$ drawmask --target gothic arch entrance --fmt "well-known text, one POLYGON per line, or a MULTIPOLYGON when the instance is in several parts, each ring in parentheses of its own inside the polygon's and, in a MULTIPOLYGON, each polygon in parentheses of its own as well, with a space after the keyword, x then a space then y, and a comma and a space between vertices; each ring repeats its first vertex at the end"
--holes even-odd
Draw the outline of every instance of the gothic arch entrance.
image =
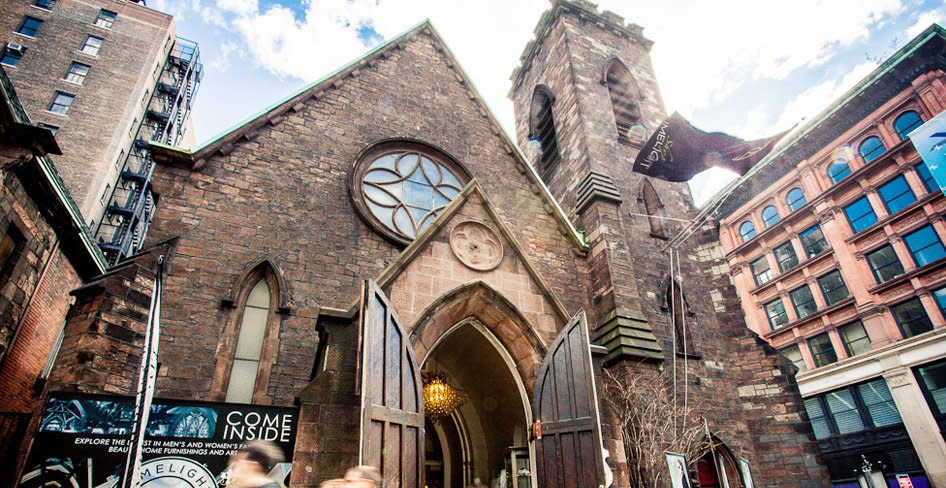
POLYGON ((467 318, 456 324, 441 336, 429 350, 422 364, 422 371, 444 374, 452 386, 461 390, 466 400, 452 415, 434 422, 426 419, 426 484, 431 488, 462 488, 478 478, 487 486, 504 468, 510 472, 508 487, 532 488, 532 477, 515 477, 513 461, 532 466, 527 427, 531 424, 531 409, 528 393, 518 373, 513 358, 495 335, 475 318, 467 318))

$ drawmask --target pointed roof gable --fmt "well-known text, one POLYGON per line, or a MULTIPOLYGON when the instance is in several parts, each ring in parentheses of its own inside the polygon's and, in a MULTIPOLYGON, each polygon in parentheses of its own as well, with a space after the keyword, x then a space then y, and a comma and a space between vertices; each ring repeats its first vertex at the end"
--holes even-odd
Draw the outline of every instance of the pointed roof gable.
POLYGON ((343 85, 346 79, 357 75, 361 70, 370 69, 377 60, 386 58, 394 50, 420 35, 427 35, 432 39, 438 52, 444 56, 445 64, 453 71, 458 83, 466 88, 470 98, 479 108, 480 115, 487 119, 494 135, 501 139, 508 155, 512 157, 520 172, 528 178, 551 209, 549 213, 559 222, 570 241, 581 250, 587 249, 587 244, 582 233, 573 224, 526 157, 503 129, 499 122, 443 40, 427 19, 407 31, 376 47, 361 57, 250 118, 233 127, 212 140, 192 150, 151 142, 150 149, 153 157, 158 163, 182 165, 198 171, 206 164, 208 159, 218 154, 229 154, 239 144, 254 139, 262 127, 278 124, 289 112, 300 112, 308 99, 318 97, 322 92, 343 85))

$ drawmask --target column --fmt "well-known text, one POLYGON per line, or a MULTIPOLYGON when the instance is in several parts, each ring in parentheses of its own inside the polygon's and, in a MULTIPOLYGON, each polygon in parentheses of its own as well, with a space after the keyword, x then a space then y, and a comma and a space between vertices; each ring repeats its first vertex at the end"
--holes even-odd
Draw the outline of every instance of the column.
POLYGON ((885 371, 884 376, 893 398, 902 418, 906 429, 932 487, 937 488, 946 488, 946 445, 936 422, 922 393, 914 375, 908 367, 898 365, 885 371))

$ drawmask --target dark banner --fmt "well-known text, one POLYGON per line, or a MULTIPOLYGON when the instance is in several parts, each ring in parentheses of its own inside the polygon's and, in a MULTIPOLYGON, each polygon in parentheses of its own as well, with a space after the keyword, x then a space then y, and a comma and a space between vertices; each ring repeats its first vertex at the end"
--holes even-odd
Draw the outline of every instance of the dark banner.
MULTIPOLYGON (((286 456, 286 462, 276 467, 269 475, 275 480, 288 484, 299 409, 250 405, 154 399, 144 441, 141 471, 141 486, 153 488, 218 488, 224 486, 228 459, 244 442, 256 439, 268 440, 280 445, 286 456)), ((49 401, 38 432, 35 436, 19 486, 23 488, 58 486, 62 488, 112 488, 118 485, 130 440, 134 407, 134 398, 70 393, 54 393, 49 401)))
POLYGON ((769 153, 776 142, 787 133, 782 133, 770 138, 748 141, 723 133, 706 133, 694 127, 676 111, 659 126, 642 148, 635 161, 633 171, 650 176, 674 182, 687 181, 695 175, 714 166, 729 169, 742 175, 769 153))

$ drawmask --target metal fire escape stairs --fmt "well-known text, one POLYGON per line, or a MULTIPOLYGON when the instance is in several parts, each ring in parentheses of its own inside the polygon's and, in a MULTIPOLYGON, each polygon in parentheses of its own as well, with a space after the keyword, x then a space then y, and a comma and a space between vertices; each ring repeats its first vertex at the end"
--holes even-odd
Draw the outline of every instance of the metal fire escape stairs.
POLYGON ((152 193, 151 180, 155 164, 149 150, 149 143, 154 142, 176 146, 182 138, 191 108, 202 77, 202 66, 200 62, 198 46, 195 42, 178 38, 170 51, 141 120, 131 147, 126 153, 122 168, 97 233, 98 244, 104 254, 109 265, 113 266, 139 249, 143 243, 155 209, 155 200, 152 193))

